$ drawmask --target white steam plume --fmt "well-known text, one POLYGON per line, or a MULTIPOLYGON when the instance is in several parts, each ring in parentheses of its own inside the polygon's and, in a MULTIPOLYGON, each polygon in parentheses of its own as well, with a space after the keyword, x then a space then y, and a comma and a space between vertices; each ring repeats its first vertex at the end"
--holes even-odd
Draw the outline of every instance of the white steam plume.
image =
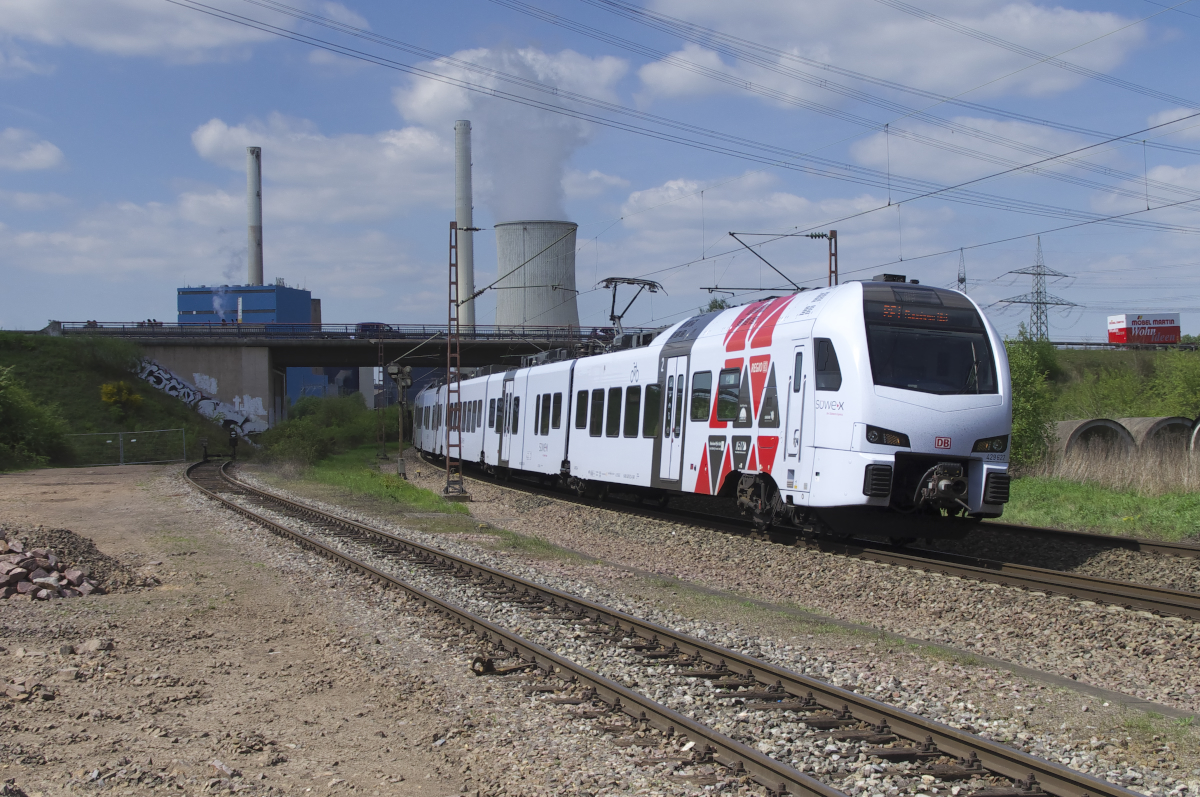
MULTIPOLYGON (((394 101, 402 115, 452 136, 454 120, 469 119, 472 123, 474 178, 477 194, 486 203, 497 221, 566 219, 562 182, 569 160, 576 149, 590 138, 592 128, 583 121, 415 77, 408 86, 395 89, 394 101)), ((617 101, 613 85, 628 71, 627 61, 609 56, 592 58, 567 50, 552 55, 528 48, 517 50, 479 49, 454 53, 454 58, 597 98, 617 101)), ((499 88, 519 94, 526 91, 491 77, 440 61, 427 65, 431 70, 475 83, 499 88)), ((529 92, 544 102, 548 95, 529 92)))

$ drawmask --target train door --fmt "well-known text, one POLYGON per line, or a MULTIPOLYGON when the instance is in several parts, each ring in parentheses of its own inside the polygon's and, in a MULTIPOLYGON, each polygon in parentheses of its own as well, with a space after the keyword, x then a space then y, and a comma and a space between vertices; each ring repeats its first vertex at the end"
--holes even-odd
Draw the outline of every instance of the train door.
POLYGON ((511 451, 511 443, 514 402, 514 380, 506 380, 504 384, 503 401, 498 409, 501 413, 501 417, 498 421, 498 427, 501 432, 500 436, 501 440, 500 461, 501 465, 507 465, 511 451))
POLYGON ((789 382, 788 407, 786 433, 787 437, 786 450, 786 458, 799 460, 801 452, 806 390, 807 386, 803 368, 806 346, 798 345, 794 347, 792 373, 789 382))
POLYGON ((684 406, 685 385, 687 374, 687 356, 668 358, 666 365, 666 380, 664 402, 664 415, 661 433, 662 437, 660 469, 660 478, 664 480, 679 481, 683 454, 684 406))

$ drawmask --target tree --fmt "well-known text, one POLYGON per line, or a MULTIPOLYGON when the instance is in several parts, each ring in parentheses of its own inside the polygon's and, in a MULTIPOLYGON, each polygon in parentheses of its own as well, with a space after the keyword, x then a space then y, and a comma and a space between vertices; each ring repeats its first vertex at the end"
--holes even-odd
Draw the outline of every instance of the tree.
POLYGON ((718 297, 714 296, 709 302, 707 306, 699 308, 701 313, 709 313, 729 309, 731 306, 727 299, 723 297, 718 297))
POLYGON ((116 417, 119 421, 124 419, 141 406, 143 399, 125 380, 102 384, 100 389, 101 400, 111 406, 116 417))
POLYGON ((1048 382, 1047 351, 1029 336, 1028 331, 1022 323, 1017 338, 1006 340, 1012 391, 1012 419, 1011 462, 1014 468, 1019 469, 1034 465, 1046 456, 1053 433, 1053 414, 1054 397, 1048 382))
POLYGON ((16 378, 10 368, 0 368, 0 470, 24 466, 44 465, 53 460, 65 458, 68 453, 65 435, 65 425, 56 407, 39 404, 16 378))

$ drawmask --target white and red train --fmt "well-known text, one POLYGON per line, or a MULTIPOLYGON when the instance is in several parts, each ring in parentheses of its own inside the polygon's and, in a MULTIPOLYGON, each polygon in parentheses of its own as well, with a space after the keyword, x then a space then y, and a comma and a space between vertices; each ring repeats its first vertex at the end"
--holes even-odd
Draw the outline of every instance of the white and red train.
POLYGON ((422 390, 415 402, 415 447, 431 456, 445 455, 448 419, 461 427, 461 459, 489 470, 519 472, 558 482, 581 493, 625 492, 664 499, 679 493, 728 496, 761 525, 789 522, 877 534, 938 536, 936 517, 997 517, 1008 499, 1011 402, 1008 366, 1002 339, 973 302, 961 293, 897 281, 853 282, 692 317, 661 332, 649 345, 505 371, 461 380, 461 407, 448 412, 446 384, 422 390))

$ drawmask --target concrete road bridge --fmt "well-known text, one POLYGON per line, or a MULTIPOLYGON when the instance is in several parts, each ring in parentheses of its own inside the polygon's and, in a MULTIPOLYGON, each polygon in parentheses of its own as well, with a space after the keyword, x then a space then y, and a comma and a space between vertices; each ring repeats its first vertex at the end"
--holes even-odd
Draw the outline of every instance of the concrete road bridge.
MULTIPOLYGON (((139 343, 148 359, 221 402, 262 406, 268 426, 286 417, 286 368, 291 367, 371 367, 396 360, 414 367, 445 367, 448 333, 444 325, 363 323, 355 324, 261 324, 53 322, 41 333, 71 337, 84 336, 127 339, 139 343)), ((657 331, 648 329, 625 329, 619 341, 613 328, 535 327, 503 327, 478 325, 464 330, 460 338, 461 362, 464 368, 501 365, 519 366, 524 358, 563 348, 572 353, 595 352, 614 347, 645 345, 657 331)))

